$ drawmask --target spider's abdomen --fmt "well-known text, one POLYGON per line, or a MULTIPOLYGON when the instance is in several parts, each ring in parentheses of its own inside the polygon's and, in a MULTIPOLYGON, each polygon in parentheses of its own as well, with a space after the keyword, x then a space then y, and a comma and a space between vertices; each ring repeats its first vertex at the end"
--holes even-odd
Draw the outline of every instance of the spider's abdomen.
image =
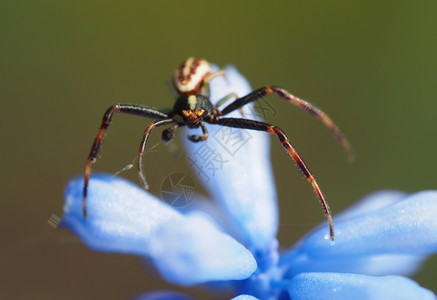
POLYGON ((211 69, 210 65, 206 60, 192 57, 190 57, 176 69, 173 78, 173 83, 179 94, 190 95, 199 95, 201 92, 202 85, 205 78, 211 73, 211 69))

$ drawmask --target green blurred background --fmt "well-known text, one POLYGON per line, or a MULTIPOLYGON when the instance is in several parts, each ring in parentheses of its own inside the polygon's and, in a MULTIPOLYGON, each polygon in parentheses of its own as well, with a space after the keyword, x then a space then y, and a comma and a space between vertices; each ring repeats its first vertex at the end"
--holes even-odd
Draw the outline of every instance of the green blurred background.
MULTIPOLYGON (((431 1, 232 1, 2 1, 0 5, 1 127, 1 207, 0 298, 5 299, 53 299, 126 298, 147 290, 167 288, 178 290, 145 270, 136 257, 96 253, 89 250, 69 231, 52 229, 46 222, 50 214, 62 215, 63 189, 71 178, 83 172, 85 160, 105 108, 117 102, 129 102, 161 107, 171 106, 173 101, 167 82, 176 66, 189 56, 200 56, 220 65, 235 64, 255 88, 270 84, 280 85, 323 109, 333 118, 350 140, 356 153, 356 162, 349 164, 340 148, 321 124, 306 114, 274 97, 267 98, 278 113, 266 120, 283 128, 292 138, 294 144, 308 163, 326 194, 334 212, 339 212, 370 192, 382 189, 397 189, 409 192, 436 188, 435 175, 436 158, 435 121, 437 86, 437 1, 431 1)), ((272 155, 280 202, 281 224, 279 237, 282 245, 290 245, 324 218, 313 192, 276 140, 272 140, 272 155)), ((147 120, 126 116, 117 116, 103 148, 102 157, 93 170, 115 173, 134 159, 147 120)), ((146 161, 151 192, 157 194, 162 180, 173 171, 187 171, 185 162, 164 151, 156 151, 146 161)), ((437 258, 431 258, 413 279, 437 293, 437 258)), ((121 175, 136 181, 136 172, 132 170, 121 175)), ((191 295, 203 295, 202 290, 190 289, 191 295)), ((159 133, 151 139, 158 144, 159 133)))

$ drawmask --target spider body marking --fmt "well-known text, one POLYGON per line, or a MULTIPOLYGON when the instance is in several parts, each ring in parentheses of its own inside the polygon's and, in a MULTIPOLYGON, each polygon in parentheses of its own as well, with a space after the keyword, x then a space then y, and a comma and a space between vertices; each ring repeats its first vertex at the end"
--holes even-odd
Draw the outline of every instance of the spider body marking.
POLYGON ((120 113, 133 114, 155 120, 145 128, 145 130, 139 147, 137 164, 139 180, 144 188, 148 190, 148 185, 143 172, 142 159, 149 136, 155 127, 168 126, 162 133, 162 140, 167 141, 172 139, 175 131, 178 127, 185 126, 192 129, 201 128, 203 135, 189 135, 188 139, 193 142, 205 141, 208 137, 208 132, 204 123, 214 124, 222 126, 261 131, 276 135, 283 147, 294 161, 306 179, 312 186, 317 195, 329 224, 330 238, 334 240, 334 228, 330 208, 324 196, 313 175, 291 143, 288 137, 279 127, 260 121, 241 118, 228 118, 222 117, 235 110, 240 109, 245 105, 256 101, 270 94, 274 94, 288 102, 310 113, 324 124, 343 147, 349 159, 353 158, 349 143, 334 123, 325 113, 306 101, 292 95, 285 89, 275 86, 266 86, 256 90, 243 97, 239 97, 235 94, 231 94, 218 101, 216 105, 212 104, 210 100, 209 81, 218 76, 225 75, 224 69, 211 74, 211 67, 205 59, 189 58, 176 69, 173 78, 173 84, 179 95, 171 111, 167 113, 147 106, 128 104, 116 104, 107 109, 103 117, 100 127, 90 151, 85 169, 82 206, 84 218, 87 217, 86 201, 88 193, 88 185, 92 166, 95 162, 108 128, 112 121, 113 113, 120 113), (231 98, 237 98, 223 109, 219 111, 218 107, 231 98))
POLYGON ((173 76, 173 83, 175 87, 179 94, 184 95, 199 95, 202 93, 205 81, 205 80, 211 73, 211 67, 207 60, 191 57, 177 67, 173 76))

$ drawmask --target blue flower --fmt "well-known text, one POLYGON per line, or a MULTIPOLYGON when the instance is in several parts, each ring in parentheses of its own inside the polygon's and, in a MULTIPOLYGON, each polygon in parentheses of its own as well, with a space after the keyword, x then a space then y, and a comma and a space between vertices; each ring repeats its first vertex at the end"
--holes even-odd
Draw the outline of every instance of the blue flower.
MULTIPOLYGON (((382 191, 370 195, 348 210, 334 217, 336 234, 334 242, 330 241, 327 224, 322 224, 300 240, 291 249, 280 251, 275 237, 278 229, 277 197, 269 157, 269 136, 265 133, 208 125, 210 136, 206 142, 200 143, 185 142, 188 155, 187 160, 208 191, 216 206, 209 205, 199 197, 185 210, 178 210, 134 184, 114 176, 99 174, 91 177, 87 202, 88 219, 83 218, 81 205, 83 178, 72 179, 67 188, 62 224, 77 234, 87 246, 97 251, 131 254, 149 259, 163 278, 169 282, 185 286, 200 284, 210 287, 219 285, 234 291, 237 300, 265 299, 436 299, 434 294, 406 277, 414 272, 428 256, 437 251, 437 191, 425 191, 410 195, 395 191, 382 191)), ((252 90, 246 80, 232 67, 226 67, 226 76, 217 77, 211 81, 212 103, 234 91, 241 97, 252 90)), ((164 291, 143 295, 140 299, 192 299, 188 296, 164 291)), ((252 106, 246 106, 243 113, 246 118, 256 118, 252 106)), ((241 118, 241 112, 236 111, 232 116, 241 118)), ((188 133, 182 130, 184 136, 188 133)))

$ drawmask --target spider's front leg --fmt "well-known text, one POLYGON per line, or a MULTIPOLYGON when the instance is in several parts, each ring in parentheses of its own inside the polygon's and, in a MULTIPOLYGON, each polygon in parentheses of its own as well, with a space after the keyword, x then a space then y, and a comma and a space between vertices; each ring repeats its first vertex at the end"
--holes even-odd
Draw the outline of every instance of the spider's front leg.
MULTIPOLYGON (((147 190, 149 186, 148 185, 143 172, 142 163, 142 158, 145 151, 145 148, 152 129, 156 127, 163 126, 171 124, 175 124, 173 119, 165 119, 163 120, 158 120, 153 122, 149 125, 147 127, 144 132, 144 134, 141 142, 140 145, 138 154, 137 165, 139 180, 143 187, 147 190)), ((176 126, 173 127, 176 128, 176 126)))
POLYGON ((247 104, 258 100, 273 93, 290 103, 306 111, 321 121, 331 132, 344 149, 349 161, 354 161, 354 156, 352 152, 351 147, 348 141, 328 115, 310 103, 291 94, 285 89, 275 86, 267 86, 252 92, 244 97, 237 99, 222 110, 219 115, 224 116, 235 110, 238 109, 247 104))
POLYGON ((165 113, 149 107, 139 105, 125 104, 117 104, 108 108, 104 114, 102 120, 100 127, 95 138, 88 157, 85 169, 83 192, 83 198, 82 205, 83 215, 85 219, 87 217, 86 202, 87 197, 88 193, 88 187, 92 166, 96 161, 97 156, 100 150, 103 140, 106 135, 108 129, 111 124, 114 113, 122 113, 131 114, 154 119, 163 119, 168 118, 168 115, 165 113))
POLYGON ((295 150, 286 134, 279 128, 273 125, 264 122, 246 119, 230 118, 216 118, 211 120, 211 123, 224 126, 237 128, 254 130, 266 132, 270 134, 276 134, 283 147, 295 162, 307 180, 312 186, 318 197, 329 223, 330 235, 331 240, 334 240, 334 227, 330 209, 328 204, 320 188, 311 172, 296 150, 295 150))
POLYGON ((202 130, 203 134, 202 136, 196 135, 189 135, 187 136, 190 141, 195 142, 205 141, 208 137, 208 132, 203 122, 202 123, 201 121, 200 126, 202 130))

